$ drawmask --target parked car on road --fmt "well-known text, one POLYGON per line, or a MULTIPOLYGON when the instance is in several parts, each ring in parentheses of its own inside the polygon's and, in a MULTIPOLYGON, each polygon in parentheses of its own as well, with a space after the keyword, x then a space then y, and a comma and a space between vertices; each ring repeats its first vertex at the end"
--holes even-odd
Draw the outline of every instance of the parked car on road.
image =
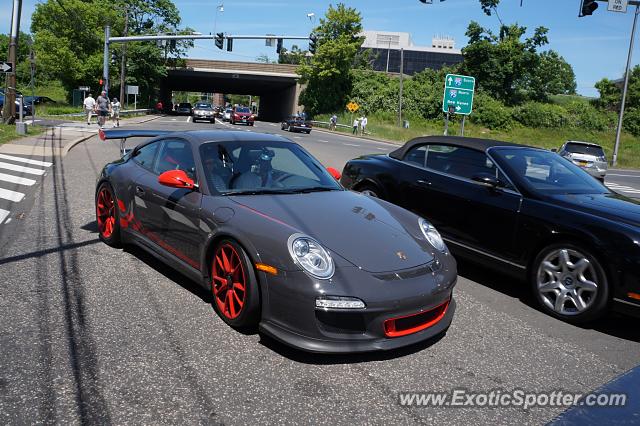
POLYGON ((215 115, 213 107, 208 103, 197 103, 193 109, 193 116, 192 120, 194 123, 199 120, 204 121, 208 121, 211 123, 215 123, 215 115))
POLYGON ((578 141, 568 141, 556 152, 560 155, 569 160, 586 171, 592 176, 604 182, 608 167, 607 160, 603 148, 599 145, 593 143, 578 141))
POLYGON ((178 115, 192 115, 193 109, 192 104, 190 103, 179 103, 177 108, 176 111, 178 115))
POLYGON ((455 254, 528 280, 531 289, 540 308, 551 315, 572 322, 585 322, 599 318, 611 308, 636 315, 640 312, 640 202, 612 192, 582 169, 549 151, 510 143, 479 139, 435 136, 415 138, 388 155, 367 155, 347 162, 341 180, 344 186, 400 205, 431 221, 440 231, 455 254))
POLYGON ((345 190, 323 166, 299 145, 278 135, 232 131, 155 132, 148 130, 104 130, 100 134, 101 139, 120 139, 139 136, 153 136, 117 160, 106 165, 98 178, 95 195, 96 219, 100 238, 108 244, 134 243, 169 265, 183 272, 209 291, 214 309, 228 325, 239 328, 258 327, 260 331, 292 346, 314 352, 357 352, 395 349, 442 335, 451 323, 456 308, 452 292, 457 280, 456 263, 437 231, 428 221, 395 205, 345 190))
POLYGON ((250 108, 246 107, 234 107, 231 114, 230 118, 230 122, 234 125, 239 123, 248 125, 249 126, 253 126, 255 120, 250 108))
POLYGON ((281 130, 287 130, 291 132, 305 132, 310 135, 312 128, 312 122, 305 120, 302 117, 295 115, 286 118, 281 124, 281 130))
MULTIPOLYGON (((28 116, 32 115, 32 109, 31 104, 23 103, 23 116, 28 116)), ((15 104, 15 117, 17 118, 19 117, 20 101, 16 99, 15 104)), ((4 107, 4 94, 0 95, 0 109, 1 111, 4 107)))

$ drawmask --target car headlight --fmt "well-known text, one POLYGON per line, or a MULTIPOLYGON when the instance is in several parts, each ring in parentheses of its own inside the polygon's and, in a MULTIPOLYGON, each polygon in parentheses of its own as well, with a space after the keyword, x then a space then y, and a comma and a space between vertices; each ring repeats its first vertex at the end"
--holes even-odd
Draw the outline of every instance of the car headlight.
POLYGON ((295 263, 301 267, 308 273, 313 276, 320 279, 328 279, 332 277, 334 273, 334 264, 332 259, 328 252, 314 239, 303 234, 292 234, 289 238, 287 243, 290 255, 295 263))
POLYGON ((419 218, 419 226, 423 234, 427 240, 433 247, 442 252, 446 252, 447 248, 441 236, 434 226, 427 221, 423 218, 419 218))

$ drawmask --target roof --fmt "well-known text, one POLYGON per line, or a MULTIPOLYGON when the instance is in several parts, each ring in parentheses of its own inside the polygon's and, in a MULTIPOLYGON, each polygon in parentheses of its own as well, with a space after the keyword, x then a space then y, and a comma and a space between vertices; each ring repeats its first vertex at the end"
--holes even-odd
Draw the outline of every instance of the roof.
POLYGON ((595 143, 583 141, 573 140, 568 140, 564 143, 568 143, 585 145, 597 147, 601 147, 600 145, 595 143))
POLYGON ((478 150, 483 152, 492 147, 500 146, 503 147, 522 147, 527 145, 516 144, 509 142, 487 139, 452 136, 426 136, 415 138, 407 142, 405 145, 389 154, 393 158, 400 159, 404 158, 405 154, 416 145, 440 143, 441 144, 463 147, 478 150))

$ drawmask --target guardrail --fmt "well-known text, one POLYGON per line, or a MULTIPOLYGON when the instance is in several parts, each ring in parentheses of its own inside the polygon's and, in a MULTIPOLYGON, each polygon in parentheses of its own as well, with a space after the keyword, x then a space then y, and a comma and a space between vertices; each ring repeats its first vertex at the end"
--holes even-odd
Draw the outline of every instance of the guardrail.
MULTIPOLYGON (((153 109, 137 109, 133 110, 120 110, 120 116, 132 115, 135 114, 147 114, 156 111, 153 109)), ((83 117, 87 115, 84 111, 79 113, 57 114, 46 114, 47 117, 83 117)))
MULTIPOLYGON (((317 121, 313 120, 309 120, 314 126, 318 126, 319 125, 323 127, 329 128, 330 123, 328 122, 317 121)), ((336 127, 341 127, 346 129, 350 129, 353 127, 348 125, 338 123, 337 122, 336 127)))

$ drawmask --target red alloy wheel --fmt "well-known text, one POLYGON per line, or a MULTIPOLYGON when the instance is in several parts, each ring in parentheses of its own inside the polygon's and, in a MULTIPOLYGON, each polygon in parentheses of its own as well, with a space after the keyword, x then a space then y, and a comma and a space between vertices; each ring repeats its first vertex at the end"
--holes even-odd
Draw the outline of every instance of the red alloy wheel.
POLYGON ((105 186, 99 192, 96 205, 98 229, 101 235, 105 238, 110 238, 113 233, 116 220, 115 204, 110 190, 105 186))
POLYGON ((227 318, 232 320, 237 318, 242 312, 246 299, 246 276, 240 256, 234 247, 228 243, 224 243, 216 251, 212 268, 212 289, 216 304, 220 312, 227 318))

